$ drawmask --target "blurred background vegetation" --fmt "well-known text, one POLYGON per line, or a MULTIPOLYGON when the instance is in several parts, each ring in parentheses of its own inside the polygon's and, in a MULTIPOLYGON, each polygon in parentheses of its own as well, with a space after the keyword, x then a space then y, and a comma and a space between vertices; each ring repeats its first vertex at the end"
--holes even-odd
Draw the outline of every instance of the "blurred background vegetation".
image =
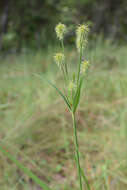
POLYGON ((71 29, 71 26, 75 26, 83 22, 90 24, 91 28, 91 37, 95 36, 99 34, 103 35, 105 37, 109 37, 115 39, 115 42, 127 42, 127 21, 126 17, 127 13, 127 1, 125 0, 71 0, 63 0, 61 1, 55 0, 6 0, 1 0, 0 5, 0 50, 7 50, 20 51, 24 48, 30 48, 34 49, 46 47, 50 44, 55 43, 54 26, 60 21, 70 26, 70 30, 68 35, 69 39, 70 39, 68 43, 73 43, 74 39, 74 35, 71 29))

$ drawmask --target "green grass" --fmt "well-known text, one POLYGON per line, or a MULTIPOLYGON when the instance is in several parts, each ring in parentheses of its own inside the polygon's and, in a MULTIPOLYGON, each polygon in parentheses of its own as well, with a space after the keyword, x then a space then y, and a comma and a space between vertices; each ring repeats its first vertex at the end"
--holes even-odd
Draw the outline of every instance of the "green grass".
MULTIPOLYGON (((63 111, 63 101, 49 85, 41 80, 38 74, 53 82, 60 88, 63 80, 55 65, 52 60, 53 53, 51 48, 46 52, 40 52, 36 54, 14 56, 10 56, 0 59, 0 141, 2 146, 19 161, 27 167, 54 190, 76 190, 78 186, 75 181, 76 177, 74 160, 73 133, 71 117, 66 108, 63 111)), ((91 63, 91 67, 88 76, 85 94, 82 95, 80 106, 77 113, 78 131, 81 156, 81 164, 88 178, 93 190, 127 190, 127 125, 127 66, 126 64, 127 60, 126 47, 123 46, 119 47, 112 45, 107 41, 104 43, 98 41, 90 45, 87 55, 91 63)), ((39 188, 31 179, 1 153, 0 154, 0 187, 4 190, 38 190, 39 188)), ((75 52, 69 49, 67 53, 71 62, 75 65, 75 52)))

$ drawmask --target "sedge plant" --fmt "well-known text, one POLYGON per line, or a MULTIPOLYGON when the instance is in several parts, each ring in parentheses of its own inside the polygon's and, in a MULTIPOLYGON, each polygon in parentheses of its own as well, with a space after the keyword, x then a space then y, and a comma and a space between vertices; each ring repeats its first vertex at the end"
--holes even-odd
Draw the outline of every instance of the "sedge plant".
POLYGON ((67 28, 64 24, 60 23, 56 26, 55 30, 58 39, 59 39, 61 46, 61 51, 57 53, 54 57, 54 59, 56 63, 61 71, 64 78, 64 93, 54 85, 55 84, 50 83, 58 92, 61 95, 65 102, 71 114, 73 123, 74 138, 75 152, 75 157, 77 168, 77 170, 79 181, 80 190, 84 189, 83 188, 82 180, 85 179, 86 184, 88 189, 90 190, 90 187, 87 179, 82 169, 81 170, 80 159, 79 148, 77 132, 76 115, 77 108, 79 104, 82 86, 86 75, 89 64, 89 62, 85 59, 84 58, 84 50, 87 43, 87 38, 89 30, 88 26, 83 24, 78 26, 76 30, 76 44, 79 60, 77 66, 76 72, 71 72, 71 70, 69 70, 69 66, 66 60, 64 49, 64 39, 65 35, 67 32, 67 28))

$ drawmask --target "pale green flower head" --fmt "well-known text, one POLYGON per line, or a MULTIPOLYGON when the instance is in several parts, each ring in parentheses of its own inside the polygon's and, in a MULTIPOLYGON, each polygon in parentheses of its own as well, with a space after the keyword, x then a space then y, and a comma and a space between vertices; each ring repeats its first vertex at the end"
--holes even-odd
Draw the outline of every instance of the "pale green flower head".
POLYGON ((64 24, 60 23, 55 27, 55 29, 56 33, 59 40, 63 40, 65 33, 66 35, 67 30, 66 26, 64 24))
POLYGON ((72 81, 70 81, 68 86, 68 90, 71 92, 76 89, 76 84, 72 81))
POLYGON ((84 74, 85 74, 87 69, 89 65, 89 62, 87 61, 83 61, 81 67, 81 73, 84 74))
POLYGON ((83 25, 79 25, 77 28, 76 33, 77 31, 77 36, 81 37, 83 35, 88 33, 89 31, 89 29, 87 25, 81 24, 83 25))
POLYGON ((61 65, 64 63, 65 57, 63 53, 59 52, 60 53, 56 53, 56 56, 55 54, 54 59, 57 65, 61 68, 61 65))
POLYGON ((87 25, 79 25, 77 28, 76 33, 77 37, 76 38, 76 45, 79 52, 80 52, 82 46, 82 50, 84 47, 86 43, 87 45, 87 35, 89 31, 89 29, 87 25))

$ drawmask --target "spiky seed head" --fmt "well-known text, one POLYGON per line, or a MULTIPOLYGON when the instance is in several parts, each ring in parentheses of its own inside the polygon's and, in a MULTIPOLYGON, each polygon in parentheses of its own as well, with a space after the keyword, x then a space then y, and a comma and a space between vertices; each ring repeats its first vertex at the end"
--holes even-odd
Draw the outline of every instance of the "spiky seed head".
POLYGON ((62 64, 64 63, 65 57, 63 53, 59 52, 60 53, 56 53, 54 57, 54 60, 59 67, 61 68, 62 64))
POLYGON ((77 32, 76 30, 78 36, 80 36, 88 33, 89 31, 89 29, 87 25, 81 24, 83 25, 79 25, 77 28, 77 32))
POLYGON ((84 74, 85 74, 87 69, 89 65, 89 62, 87 61, 83 61, 81 67, 81 73, 84 74))
POLYGON ((59 40, 63 40, 65 33, 66 35, 67 30, 66 26, 64 24, 60 23, 55 27, 55 29, 56 33, 59 40))
POLYGON ((82 50, 87 42, 87 35, 89 31, 89 30, 88 26, 83 24, 84 25, 80 25, 77 27, 76 34, 77 38, 76 36, 76 45, 79 52, 80 52, 82 46, 82 50))
POLYGON ((76 89, 76 86, 74 82, 72 81, 70 81, 68 86, 68 90, 71 92, 76 89))

